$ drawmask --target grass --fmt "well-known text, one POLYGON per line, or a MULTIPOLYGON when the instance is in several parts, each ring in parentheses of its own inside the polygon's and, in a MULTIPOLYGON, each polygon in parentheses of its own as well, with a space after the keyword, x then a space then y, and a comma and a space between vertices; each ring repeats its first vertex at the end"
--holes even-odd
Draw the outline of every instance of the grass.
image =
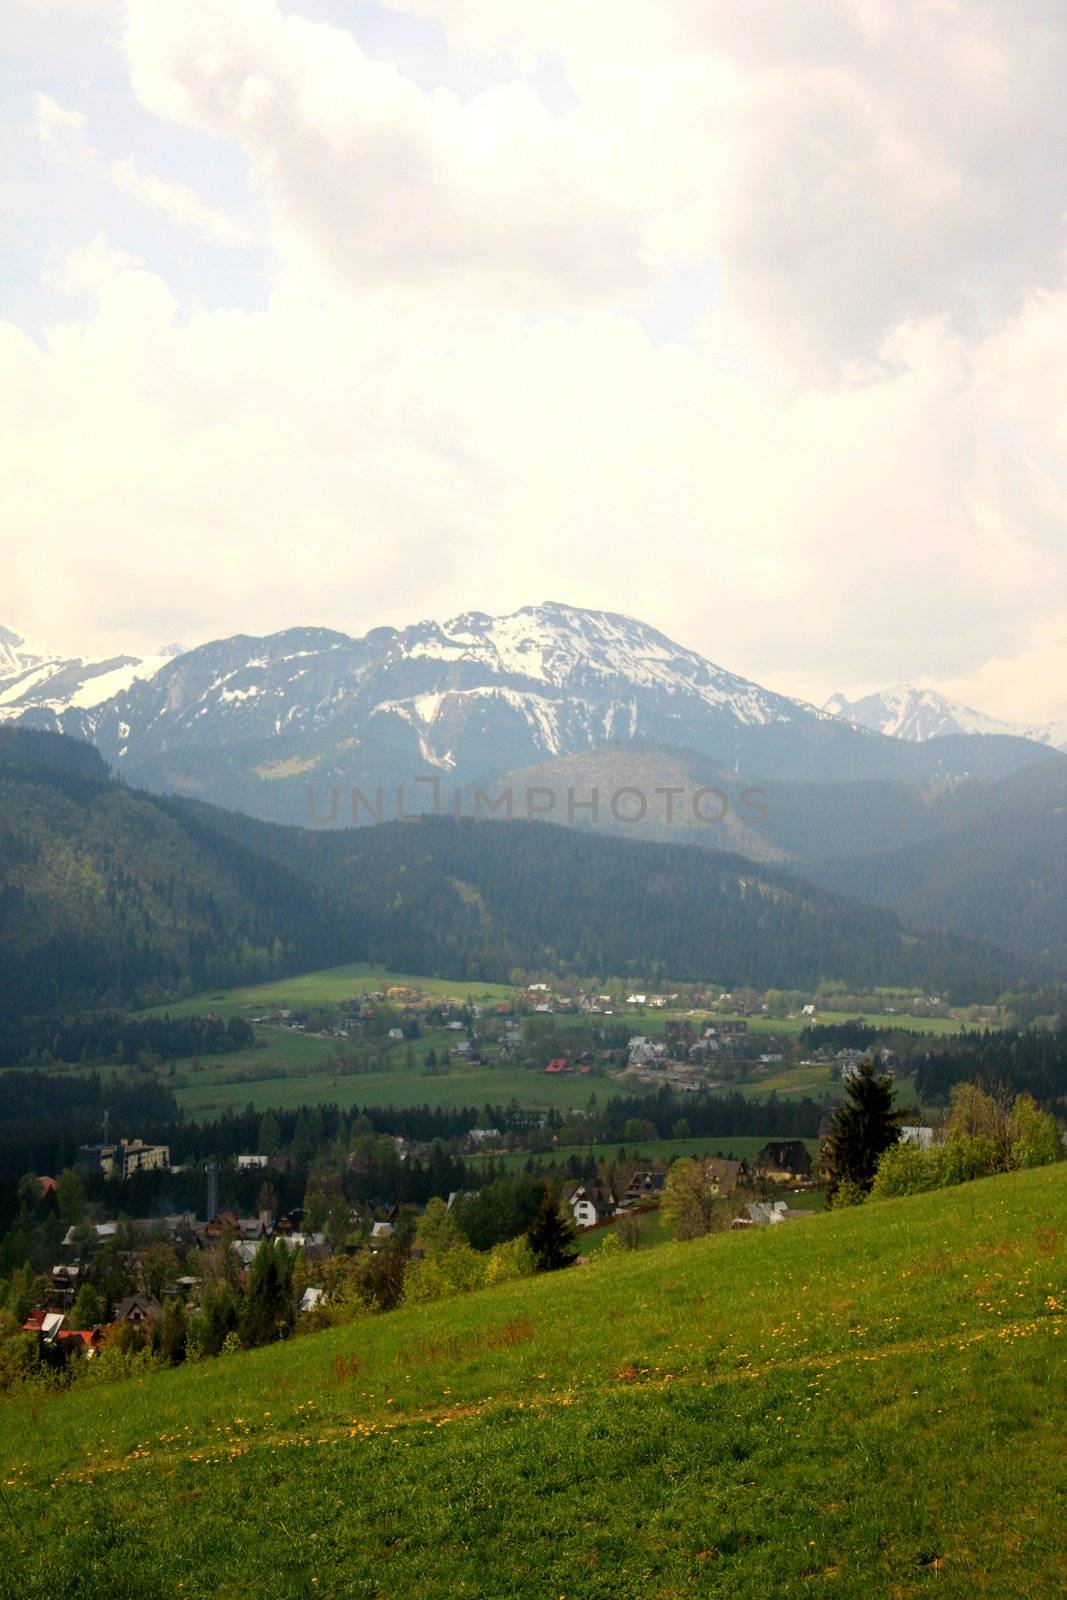
POLYGON ((155 1593, 191 1597, 373 1597, 384 1600, 644 1600, 800 1596, 1053 1600, 1067 1584, 1063 1539, 1065 1383, 1063 1169, 1048 1168, 764 1230, 626 1254, 589 1267, 365 1321, 261 1351, 109 1386, 80 1386, 65 1395, 23 1394, 0 1405, 1 1591, 24 1600, 155 1593))
MULTIPOLYGON (((492 1159, 496 1167, 509 1171, 522 1171, 529 1160, 546 1165, 554 1163, 562 1167, 572 1155, 584 1160, 591 1152, 598 1162, 614 1162, 621 1148, 625 1159, 645 1163, 664 1163, 681 1156, 708 1155, 722 1155, 732 1159, 751 1160, 767 1142, 767 1136, 745 1135, 719 1135, 676 1139, 646 1139, 636 1143, 616 1142, 598 1142, 592 1145, 567 1145, 540 1152, 520 1151, 501 1156, 471 1158, 474 1163, 492 1159)), ((814 1160, 819 1150, 819 1142, 816 1138, 802 1140, 814 1160)))
MULTIPOLYGON (((207 1118, 250 1103, 258 1111, 295 1108, 307 1104, 412 1106, 427 1102, 450 1109, 515 1101, 526 1109, 584 1109, 592 1092, 603 1098, 617 1091, 606 1079, 551 1077, 511 1065, 459 1066, 447 1075, 429 1076, 421 1070, 422 1057, 432 1044, 439 1054, 456 1039, 446 1032, 429 1034, 414 1044, 415 1069, 406 1068, 407 1044, 396 1044, 387 1052, 397 1063, 395 1070, 340 1076, 329 1067, 341 1042, 268 1026, 256 1028, 257 1047, 240 1052, 178 1063, 186 1084, 177 1090, 177 1100, 188 1116, 207 1118), (257 1068, 269 1072, 286 1070, 286 1077, 257 1077, 257 1068), (239 1072, 249 1075, 237 1083, 223 1081, 239 1072)), ((144 1015, 184 1015, 214 1011, 224 1018, 277 1009, 299 1011, 343 1003, 365 992, 405 986, 429 998, 471 1000, 488 1007, 515 998, 513 986, 434 978, 394 972, 379 965, 356 963, 214 994, 204 994, 148 1011, 144 1015)), ((827 1066, 789 1068, 720 1090, 759 1098, 769 1093, 822 1096, 833 1088, 827 1066)), ((627 1019, 634 1032, 663 1033, 667 1022, 687 1014, 677 1010, 620 1008, 616 1017, 627 1019)), ((748 1026, 753 1035, 796 1035, 806 1019, 751 1018, 748 1026)), ((906 1028, 944 1034, 959 1030, 961 1022, 898 1017, 881 1021, 906 1028)), ((587 1031, 597 1018, 561 1014, 553 1020, 563 1030, 587 1031)), ((385 1040, 352 1040, 357 1049, 387 1049, 385 1040)), ((821 1013, 819 1021, 846 1021, 846 1013, 821 1013)))
POLYGON ((516 1066, 459 1066, 444 1074, 425 1074, 421 1068, 347 1075, 312 1071, 291 1078, 254 1081, 239 1085, 218 1083, 236 1057, 216 1057, 217 1069, 194 1075, 188 1087, 177 1090, 176 1099, 189 1116, 205 1118, 251 1101, 257 1111, 314 1104, 415 1106, 425 1104, 448 1109, 506 1104, 514 1098, 524 1108, 580 1109, 587 1106, 592 1093, 605 1100, 615 1091, 607 1078, 566 1077, 554 1078, 516 1066))
POLYGON ((367 963, 355 963, 230 990, 214 995, 203 994, 145 1011, 143 1015, 162 1015, 181 1016, 214 1011, 223 1018, 244 1014, 246 1007, 300 1010, 344 1002, 365 993, 396 987, 408 987, 434 999, 454 998, 464 1002, 471 995, 477 1002, 494 1004, 511 999, 515 992, 513 986, 475 981, 470 982, 395 973, 381 966, 367 963))

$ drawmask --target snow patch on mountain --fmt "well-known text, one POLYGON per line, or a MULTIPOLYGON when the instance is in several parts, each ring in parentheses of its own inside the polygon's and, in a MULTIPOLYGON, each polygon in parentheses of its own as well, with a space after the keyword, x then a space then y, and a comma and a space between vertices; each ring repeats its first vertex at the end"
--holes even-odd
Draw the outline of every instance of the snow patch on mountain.
POLYGON ((1059 749, 1067 749, 1067 723, 1026 725, 1007 722, 951 699, 934 690, 907 684, 901 684, 852 701, 842 694, 835 695, 823 706, 825 711, 853 724, 887 736, 921 743, 934 738, 958 735, 993 735, 1026 738, 1059 749))

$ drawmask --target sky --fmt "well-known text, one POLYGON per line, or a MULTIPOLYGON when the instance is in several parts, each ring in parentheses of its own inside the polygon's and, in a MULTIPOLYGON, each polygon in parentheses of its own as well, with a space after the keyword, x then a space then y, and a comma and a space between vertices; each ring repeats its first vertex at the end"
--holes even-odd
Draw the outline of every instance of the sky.
POLYGON ((735 672, 813 701, 907 681, 930 685, 996 715, 1027 721, 1067 716, 1067 8, 1045 0, 331 0, 0 0, 0 623, 92 657, 311 623, 350 631, 555 600, 635 615, 735 672))

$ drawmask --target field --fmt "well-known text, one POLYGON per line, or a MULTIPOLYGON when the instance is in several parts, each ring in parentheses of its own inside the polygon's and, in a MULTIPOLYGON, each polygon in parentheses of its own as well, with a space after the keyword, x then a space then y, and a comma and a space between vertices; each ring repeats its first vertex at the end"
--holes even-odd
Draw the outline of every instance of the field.
MULTIPOLYGON (((511 1065, 455 1065, 449 1073, 430 1075, 421 1070, 423 1057, 431 1046, 440 1054, 456 1039, 445 1031, 430 1032, 413 1044, 362 1040, 359 1045, 386 1051, 387 1069, 359 1075, 339 1074, 331 1068, 338 1046, 334 1040, 271 1026, 260 1026, 255 1048, 222 1056, 178 1063, 183 1082, 175 1094, 185 1113, 205 1118, 250 1102, 258 1111, 331 1101, 342 1106, 436 1104, 446 1108, 503 1103, 513 1099, 529 1109, 573 1109, 586 1107, 591 1093, 602 1098, 618 1091, 608 1078, 553 1077, 511 1065)), ((487 1007, 512 999, 516 990, 506 985, 436 979, 395 972, 368 964, 354 964, 210 995, 201 995, 146 1013, 180 1015, 213 1011, 225 1018, 262 1010, 300 1010, 342 1003, 366 991, 405 986, 431 998, 469 1000, 487 1007)), ((815 1065, 766 1071, 748 1083, 724 1086, 722 1091, 760 1097, 769 1093, 820 1098, 832 1090, 828 1067, 815 1065)), ((626 1007, 625 1016, 635 1032, 662 1033, 668 1021, 685 1015, 681 1011, 626 1007)), ((796 1035, 803 1026, 802 1019, 751 1018, 748 1027, 755 1036, 796 1035)), ((897 1017, 883 1021, 903 1028, 943 1034, 959 1030, 961 1022, 897 1017)), ((562 1014, 553 1019, 562 1031, 587 1029, 592 1018, 562 1014)), ((847 1021, 845 1013, 824 1013, 819 1021, 847 1021)), ((902 1094, 908 1099, 911 1085, 903 1083, 902 1094)))
POLYGON ((453 998, 463 1001, 472 996, 477 1002, 494 1003, 511 998, 515 991, 511 986, 477 982, 468 983, 394 973, 383 967, 365 963, 356 963, 272 981, 268 983, 233 989, 212 996, 205 994, 149 1010, 146 1015, 185 1015, 215 1011, 221 1016, 243 1015, 247 1006, 296 1010, 332 1004, 338 1005, 362 993, 394 987, 416 987, 420 992, 433 998, 453 998))
MULTIPOLYGON (((491 1159, 497 1168, 509 1171, 521 1171, 529 1161, 564 1165, 572 1155, 584 1160, 591 1152, 596 1161, 612 1162, 622 1150, 625 1159, 650 1164, 668 1162, 678 1156, 721 1155, 740 1160, 751 1160, 767 1142, 763 1136, 723 1135, 674 1139, 645 1139, 633 1144, 624 1142, 561 1146, 548 1151, 533 1153, 526 1151, 495 1157, 471 1158, 472 1164, 491 1159)), ((817 1139, 802 1140, 814 1159, 818 1155, 819 1143, 817 1139)))
MULTIPOLYGON (((506 1104, 513 1098, 527 1108, 585 1108, 592 1092, 606 1098, 616 1091, 608 1078, 565 1077, 555 1078, 515 1066, 466 1066, 428 1076, 420 1068, 340 1076, 334 1073, 309 1071, 290 1078, 248 1081, 239 1085, 220 1083, 220 1077, 232 1072, 241 1055, 218 1057, 191 1076, 189 1087, 177 1090, 176 1097, 188 1115, 207 1118, 231 1107, 252 1103, 257 1110, 333 1102, 346 1109, 352 1105, 409 1106, 428 1104, 448 1109, 506 1104)), ((401 1060, 404 1048, 398 1045, 396 1052, 401 1060)), ((419 1041, 423 1051, 429 1041, 419 1041)))
POLYGON ((751 1233, 633 1252, 557 1275, 364 1321, 268 1349, 112 1385, 80 1385, 66 1394, 28 1393, 0 1404, 3 1592, 24 1600, 155 1594, 287 1600, 313 1595, 401 1600, 644 1600, 797 1596, 1054 1600, 1067 1585, 1061 1514, 1067 1489, 1063 1169, 1047 1168, 751 1233))

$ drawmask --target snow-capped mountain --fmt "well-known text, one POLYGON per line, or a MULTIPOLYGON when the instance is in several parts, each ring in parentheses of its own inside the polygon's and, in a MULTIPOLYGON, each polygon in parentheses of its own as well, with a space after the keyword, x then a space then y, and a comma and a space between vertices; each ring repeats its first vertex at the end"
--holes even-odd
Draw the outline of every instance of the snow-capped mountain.
POLYGON ((823 709, 855 725, 891 737, 917 742, 954 735, 996 735, 1021 738, 1067 750, 1067 723, 1028 725, 1008 723, 950 699, 931 689, 903 684, 851 701, 839 693, 827 701, 823 709))
POLYGON ((168 659, 169 650, 155 657, 143 659, 128 655, 95 662, 79 657, 70 658, 34 640, 0 626, 0 720, 22 720, 28 713, 39 719, 100 706, 128 688, 138 679, 152 676, 168 659))
POLYGON ((752 781, 893 778, 916 781, 974 769, 971 757, 949 768, 914 745, 878 737, 823 710, 769 690, 720 667, 638 620, 549 602, 497 617, 471 611, 443 623, 424 621, 402 629, 379 627, 360 637, 322 628, 294 628, 265 637, 233 636, 180 654, 100 663, 66 662, 52 655, 35 666, 19 658, 11 676, 0 678, 0 717, 89 739, 134 784, 189 794, 275 818, 306 821, 309 784, 322 795, 405 785, 409 797, 420 776, 471 786, 604 747, 686 751, 709 769, 752 781))

